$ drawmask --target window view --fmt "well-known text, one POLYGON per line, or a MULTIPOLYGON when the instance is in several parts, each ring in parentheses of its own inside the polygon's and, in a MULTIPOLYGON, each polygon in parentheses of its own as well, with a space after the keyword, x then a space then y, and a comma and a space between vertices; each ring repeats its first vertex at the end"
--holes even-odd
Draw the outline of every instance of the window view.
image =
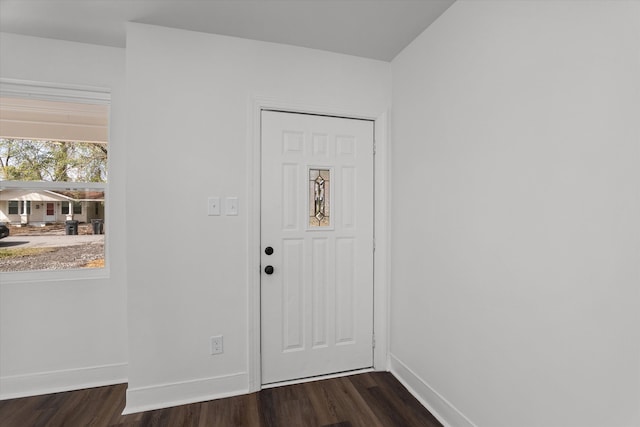
POLYGON ((104 242, 107 225, 105 221, 105 200, 107 181, 107 146, 108 105, 0 97, 0 272, 38 271, 94 268, 103 268, 105 264, 104 242))

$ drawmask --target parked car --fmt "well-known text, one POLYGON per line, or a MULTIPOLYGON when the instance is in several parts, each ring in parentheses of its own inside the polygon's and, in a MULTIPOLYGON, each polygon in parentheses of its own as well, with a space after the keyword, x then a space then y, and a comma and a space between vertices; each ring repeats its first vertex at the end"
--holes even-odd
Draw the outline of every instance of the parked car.
POLYGON ((3 238, 9 236, 10 232, 8 227, 4 224, 0 223, 0 238, 3 238))

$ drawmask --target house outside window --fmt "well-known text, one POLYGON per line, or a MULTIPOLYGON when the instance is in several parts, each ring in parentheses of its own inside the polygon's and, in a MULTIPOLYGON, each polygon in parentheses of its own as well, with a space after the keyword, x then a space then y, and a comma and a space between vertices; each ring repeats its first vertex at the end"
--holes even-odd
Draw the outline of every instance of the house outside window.
POLYGON ((95 270, 103 270, 106 265, 105 238, 107 179, 107 165, 110 93, 106 90, 53 86, 43 83, 29 83, 0 78, 0 220, 13 228, 8 239, 21 238, 15 243, 28 241, 31 236, 59 234, 63 239, 53 239, 55 246, 21 248, 20 243, 0 248, 0 281, 9 280, 51 279, 75 277, 100 277, 105 274, 95 270), (76 235, 90 235, 80 239, 76 235), (27 262, 19 263, 23 258, 28 258, 27 262), (68 227, 70 219, 74 226, 68 227), (98 221, 99 227, 92 226, 98 221), (37 208, 32 211, 32 203, 37 208))

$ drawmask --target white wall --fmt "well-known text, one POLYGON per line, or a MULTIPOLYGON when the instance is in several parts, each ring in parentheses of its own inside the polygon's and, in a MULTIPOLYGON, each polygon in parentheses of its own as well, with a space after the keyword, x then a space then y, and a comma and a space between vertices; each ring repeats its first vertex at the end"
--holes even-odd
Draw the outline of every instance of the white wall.
POLYGON ((417 391, 450 425, 505 426, 621 427, 640 425, 639 361, 640 207, 640 4, 636 2, 554 2, 458 1, 393 61, 393 168, 391 361, 394 371, 417 391))
POLYGON ((127 141, 127 170, 129 321, 129 358, 130 366, 127 412, 243 392, 248 389, 248 252, 260 250, 248 246, 248 229, 251 219, 248 211, 250 142, 253 130, 252 109, 254 97, 275 99, 280 102, 326 107, 358 113, 385 113, 390 103, 390 64, 308 49, 136 24, 130 24, 127 38, 128 130, 127 141), (238 216, 207 217, 206 212, 207 196, 238 196, 240 209, 238 216), (218 334, 224 335, 224 354, 215 356, 209 355, 209 337, 218 334))
POLYGON ((108 278, 79 280, 12 282, 0 278, 0 381, 0 398, 4 398, 78 388, 94 385, 126 381, 127 342, 126 337, 126 263, 124 189, 125 177, 124 158, 125 50, 1 33, 0 38, 0 77, 4 78, 72 85, 99 87, 111 89, 112 97, 109 155, 109 197, 107 207, 110 273, 108 278))

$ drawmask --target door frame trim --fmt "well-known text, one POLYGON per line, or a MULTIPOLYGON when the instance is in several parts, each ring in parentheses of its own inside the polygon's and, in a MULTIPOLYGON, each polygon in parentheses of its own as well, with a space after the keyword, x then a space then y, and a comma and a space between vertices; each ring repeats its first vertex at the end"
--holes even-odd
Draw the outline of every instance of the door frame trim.
POLYGON ((388 349, 389 345, 389 303, 390 259, 389 255, 390 187, 390 152, 388 144, 390 138, 389 110, 375 113, 357 112, 334 106, 314 106, 280 101, 268 98, 252 97, 249 103, 247 115, 251 124, 247 128, 247 169, 248 173, 247 188, 248 199, 247 206, 248 219, 247 266, 248 299, 247 314, 248 335, 247 336, 249 393, 262 389, 260 342, 261 338, 260 293, 260 240, 261 154, 261 111, 266 110, 276 110, 286 112, 311 114, 370 120, 374 121, 374 233, 375 239, 374 262, 374 320, 375 346, 373 350, 373 368, 378 371, 389 371, 388 349))

